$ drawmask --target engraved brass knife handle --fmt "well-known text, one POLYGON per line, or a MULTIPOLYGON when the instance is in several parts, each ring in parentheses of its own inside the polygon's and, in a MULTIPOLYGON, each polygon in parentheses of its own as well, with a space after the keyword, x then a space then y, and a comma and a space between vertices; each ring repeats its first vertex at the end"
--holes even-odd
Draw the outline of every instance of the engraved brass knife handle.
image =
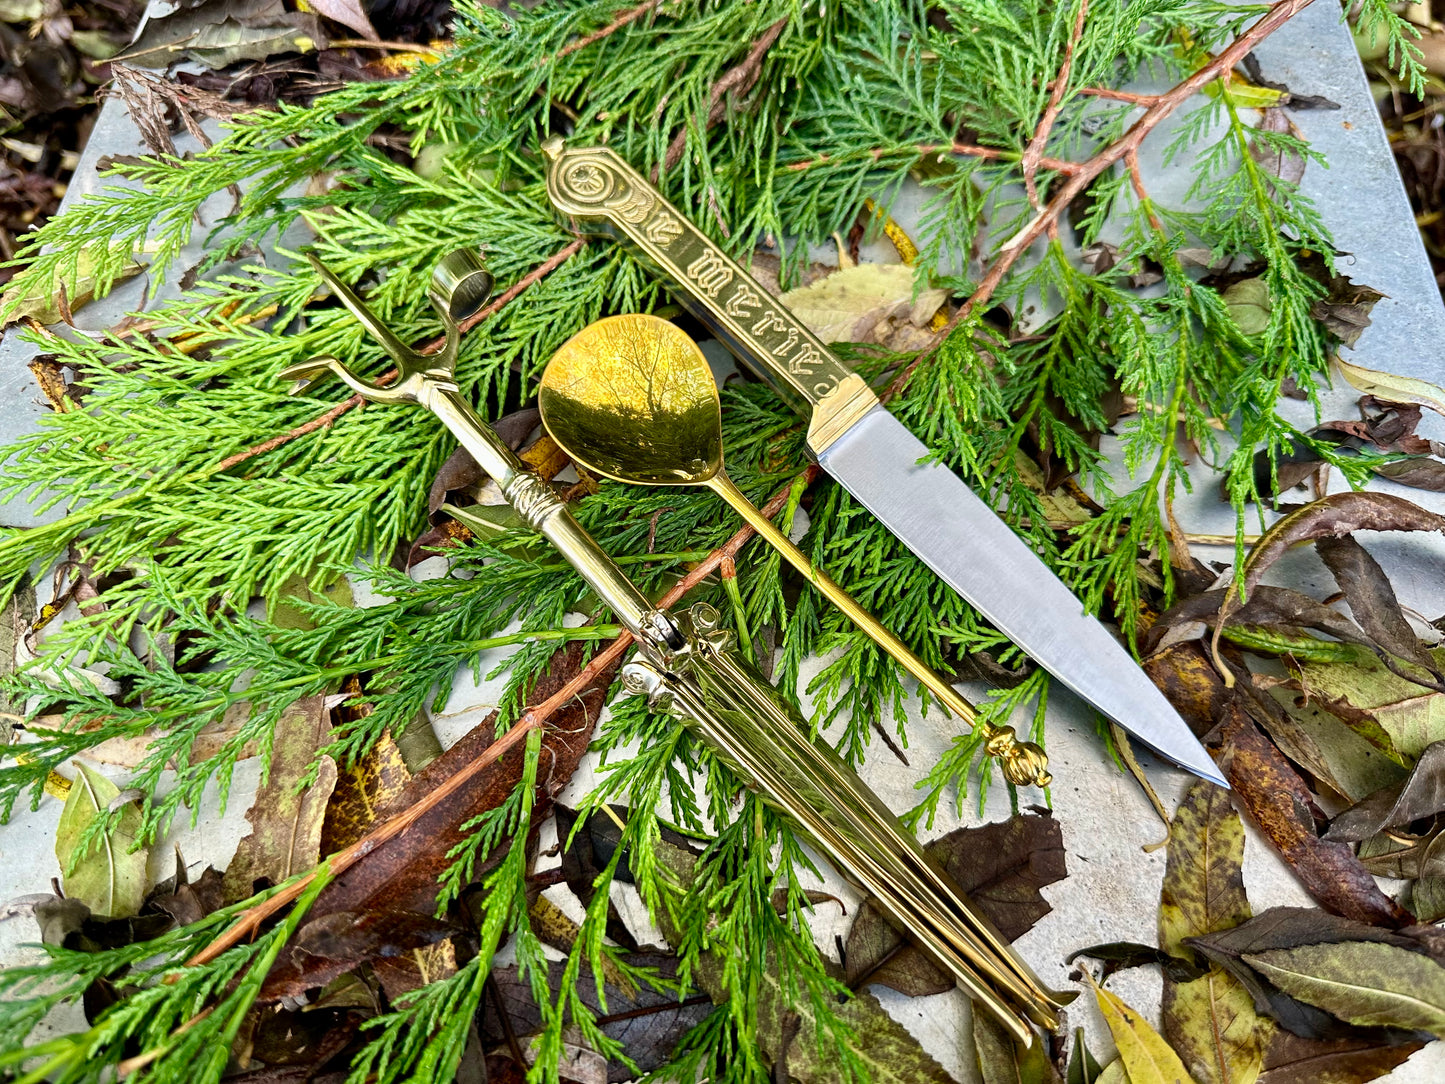
POLYGON ((688 310, 773 385, 793 410, 810 419, 808 445, 816 455, 879 401, 870 388, 738 264, 667 204, 658 191, 609 147, 566 148, 560 138, 552 138, 542 148, 550 161, 547 182, 548 199, 583 232, 619 237, 677 287, 688 310))

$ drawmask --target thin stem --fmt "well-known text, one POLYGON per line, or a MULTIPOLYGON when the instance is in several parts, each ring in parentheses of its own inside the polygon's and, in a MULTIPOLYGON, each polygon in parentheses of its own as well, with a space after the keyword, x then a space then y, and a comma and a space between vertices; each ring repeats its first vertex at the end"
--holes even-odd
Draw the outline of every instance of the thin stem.
POLYGON ((1037 126, 1035 132, 1020 161, 1027 195, 1031 206, 1038 210, 1040 206, 1037 191, 1035 175, 1042 157, 1042 153, 1059 112, 1062 101, 1067 89, 1074 55, 1083 31, 1088 8, 1088 0, 1081 0, 1069 41, 1066 46, 1059 73, 1053 84, 1049 100, 1037 126))

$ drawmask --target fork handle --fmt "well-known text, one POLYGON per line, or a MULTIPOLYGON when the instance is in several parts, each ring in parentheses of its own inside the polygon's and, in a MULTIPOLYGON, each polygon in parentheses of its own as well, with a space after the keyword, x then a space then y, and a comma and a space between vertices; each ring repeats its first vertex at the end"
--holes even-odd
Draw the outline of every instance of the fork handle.
POLYGON ((497 483, 506 499, 522 518, 557 548, 630 633, 655 635, 648 618, 656 609, 577 522, 560 497, 516 456, 490 425, 476 413, 454 384, 428 382, 417 400, 438 416, 483 470, 497 483))

